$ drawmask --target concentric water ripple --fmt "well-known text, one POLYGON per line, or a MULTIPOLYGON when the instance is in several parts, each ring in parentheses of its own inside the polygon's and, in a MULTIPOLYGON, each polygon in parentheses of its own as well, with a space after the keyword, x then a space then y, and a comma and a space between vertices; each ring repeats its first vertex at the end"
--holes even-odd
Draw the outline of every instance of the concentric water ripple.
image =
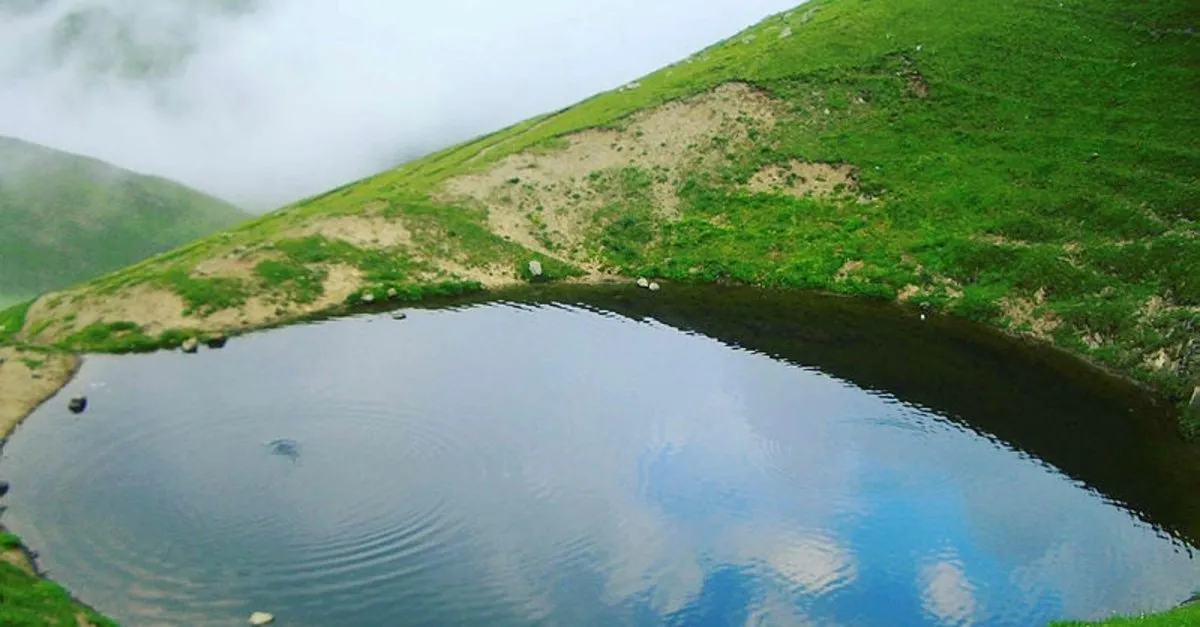
POLYGON ((283 625, 391 625, 848 624, 1009 625, 1166 607, 1200 583, 1200 565, 1157 531, 1042 460, 895 394, 865 390, 808 364, 772 359, 779 352, 672 327, 670 310, 628 317, 594 305, 511 303, 412 312, 403 323, 376 316, 290 328, 237 339, 220 351, 89 358, 79 377, 34 416, 5 448, 0 470, 13 486, 4 520, 41 553, 41 565, 82 598, 130 625, 240 625, 253 610, 272 611, 283 625), (66 397, 89 393, 89 409, 78 417, 65 412, 66 397), (290 455, 274 454, 270 442, 287 441, 290 455))

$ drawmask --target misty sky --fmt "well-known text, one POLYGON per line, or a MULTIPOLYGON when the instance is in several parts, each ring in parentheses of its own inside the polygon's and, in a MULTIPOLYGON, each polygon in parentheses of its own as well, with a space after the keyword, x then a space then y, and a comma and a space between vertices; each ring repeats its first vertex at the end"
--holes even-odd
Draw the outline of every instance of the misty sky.
POLYGON ((113 0, 0 0, 0 133, 103 159, 130 169, 169 177, 255 209, 267 209, 375 172, 399 162, 620 85, 684 57, 772 14, 800 3, 796 0, 445 0, 424 3, 407 0, 113 0))

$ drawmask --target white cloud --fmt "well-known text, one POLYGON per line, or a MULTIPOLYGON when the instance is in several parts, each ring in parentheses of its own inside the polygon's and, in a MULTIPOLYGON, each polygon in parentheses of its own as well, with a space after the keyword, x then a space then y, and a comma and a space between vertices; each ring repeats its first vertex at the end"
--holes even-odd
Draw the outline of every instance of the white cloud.
POLYGON ((0 14, 0 133, 94 156, 134 170, 164 175, 256 208, 268 208, 364 176, 397 162, 615 87, 687 55, 796 2, 792 0, 656 0, 520 0, 505 3, 465 0, 426 2, 383 0, 260 0, 249 14, 219 13, 194 0, 48 0, 40 10, 23 14, 0 14), (92 46, 58 64, 51 52, 55 26, 69 10, 105 7, 114 18, 84 39, 92 46), (160 81, 130 81, 96 65, 123 58, 114 47, 120 40, 158 60, 180 54, 182 62, 164 69, 160 81))
POLYGON ((923 605, 925 611, 937 619, 944 625, 961 625, 970 624, 977 608, 973 585, 969 581, 960 564, 954 560, 943 559, 924 566, 920 573, 923 605))

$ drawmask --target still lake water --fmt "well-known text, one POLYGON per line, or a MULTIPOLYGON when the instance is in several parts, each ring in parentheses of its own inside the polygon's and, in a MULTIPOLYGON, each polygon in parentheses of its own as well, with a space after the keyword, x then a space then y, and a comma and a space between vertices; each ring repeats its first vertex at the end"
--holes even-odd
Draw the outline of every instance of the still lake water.
POLYGON ((254 609, 274 612, 279 625, 1037 625, 1054 618, 1166 609, 1200 588, 1200 564, 1192 549, 1200 530, 1200 465, 1152 402, 1065 359, 941 318, 923 322, 894 308, 843 299, 708 288, 673 288, 656 294, 620 289, 532 294, 529 299, 412 310, 403 322, 377 313, 236 337, 223 351, 88 357, 78 378, 28 420, 4 448, 0 476, 14 484, 2 520, 40 553, 39 565, 85 601, 129 625, 237 625, 254 609), (91 399, 86 414, 70 415, 65 400, 83 392, 91 399))

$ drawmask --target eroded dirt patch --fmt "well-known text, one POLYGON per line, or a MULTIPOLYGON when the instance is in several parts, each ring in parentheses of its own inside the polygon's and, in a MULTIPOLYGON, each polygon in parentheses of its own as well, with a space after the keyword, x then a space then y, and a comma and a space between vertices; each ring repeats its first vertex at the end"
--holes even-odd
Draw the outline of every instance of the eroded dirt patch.
POLYGON ((864 261, 859 260, 848 260, 840 267, 835 276, 835 281, 842 282, 847 280, 853 273, 858 271, 865 267, 864 261))
POLYGON ((331 239, 344 241, 359 248, 370 249, 383 249, 412 244, 412 234, 401 221, 367 213, 363 215, 342 215, 330 217, 320 216, 298 227, 285 231, 278 236, 282 239, 306 237, 316 235, 331 239))
POLYGON ((595 129, 578 132, 564 138, 565 147, 550 153, 525 152, 505 157, 484 171, 455 177, 445 182, 439 201, 472 200, 487 208, 490 227, 497 233, 531 249, 551 254, 555 251, 577 252, 594 220, 595 212, 614 199, 594 185, 598 173, 609 173, 633 166, 649 175, 655 215, 668 220, 678 216, 677 188, 684 168, 702 168, 724 158, 725 149, 747 146, 752 130, 768 130, 776 121, 776 103, 765 93, 744 83, 728 83, 701 95, 670 102, 627 118, 623 130, 595 129))
POLYGON ((326 276, 323 282, 323 293, 312 302, 296 303, 274 294, 253 296, 240 306, 219 310, 206 316, 186 314, 187 305, 183 298, 166 287, 148 284, 139 284, 106 294, 85 292, 74 294, 46 295, 36 301, 27 314, 25 333, 38 329, 32 340, 51 344, 95 323, 131 322, 140 326, 144 334, 155 336, 169 329, 190 329, 200 331, 234 331, 270 324, 286 318, 318 312, 343 303, 362 283, 362 273, 358 268, 343 264, 325 266, 326 276), (86 307, 78 307, 71 296, 81 296, 86 307), (40 323, 46 320, 54 321, 47 326, 40 323))
POLYGON ((850 194, 858 195, 859 201, 866 202, 870 199, 858 194, 858 186, 852 166, 844 164, 813 163, 795 160, 785 165, 770 165, 757 172, 748 182, 747 187, 750 191, 762 193, 783 193, 797 197, 828 197, 850 194))
POLYGON ((0 393, 0 436, 5 436, 36 407, 67 383, 78 366, 79 358, 70 354, 27 351, 9 347, 0 347, 0 393))
POLYGON ((1051 334, 1058 328, 1060 321, 1053 312, 1045 311, 1042 307, 1045 303, 1045 289, 1040 289, 1030 298, 1015 296, 1006 297, 1000 301, 1002 312, 1012 329, 1026 332, 1039 339, 1048 341, 1052 340, 1051 334))
POLYGON ((282 257, 282 255, 268 252, 252 255, 232 253, 207 259, 195 265, 190 272, 191 276, 199 278, 205 278, 222 277, 248 279, 255 277, 255 267, 261 261, 268 259, 282 257))

